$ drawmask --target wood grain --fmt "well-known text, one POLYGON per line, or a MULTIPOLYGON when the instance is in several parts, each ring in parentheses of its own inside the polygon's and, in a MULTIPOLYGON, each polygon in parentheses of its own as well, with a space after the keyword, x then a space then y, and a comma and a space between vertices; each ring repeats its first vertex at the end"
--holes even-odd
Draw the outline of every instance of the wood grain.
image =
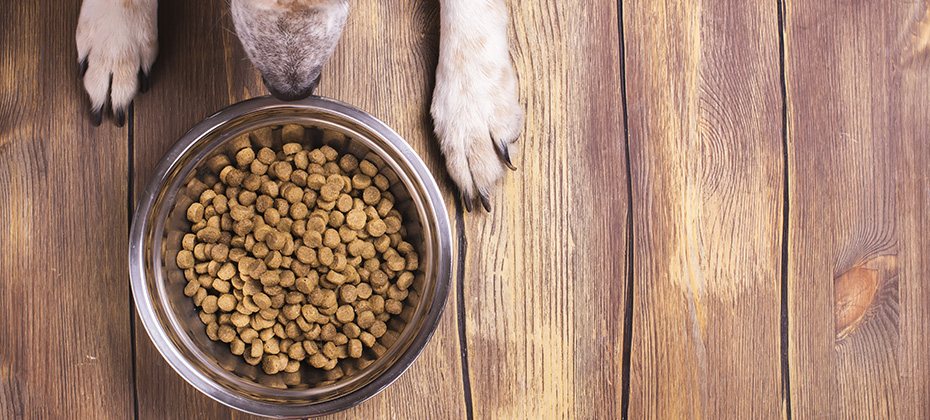
POLYGON ((927 189, 928 131, 930 116, 924 103, 930 92, 927 41, 930 19, 926 2, 838 2, 834 4, 785 1, 785 52, 788 112, 790 220, 788 280, 789 292, 791 407, 796 418, 832 417, 837 418, 925 418, 930 416, 930 368, 927 356, 930 332, 930 293, 926 290, 927 258, 927 189))
POLYGON ((616 3, 610 2, 578 4, 556 1, 524 2, 510 2, 512 58, 520 81, 520 97, 527 111, 523 134, 511 150, 518 171, 507 174, 491 198, 493 213, 479 211, 465 215, 467 250, 464 284, 468 354, 475 418, 621 418, 624 312, 627 283, 627 216, 626 164, 620 70, 620 44, 616 3))
POLYGON ((784 418, 780 348, 780 267, 784 175, 783 160, 777 10, 773 2, 704 1, 694 0, 671 4, 664 1, 636 0, 623 3, 626 75, 633 200, 634 285, 629 418, 784 418))
POLYGON ((0 418, 131 418, 133 414, 130 299, 127 264, 127 154, 126 130, 109 125, 94 129, 89 122, 88 102, 79 82, 73 35, 79 7, 78 1, 61 2, 18 2, 6 5, 0 21, 0 123, 0 221, 0 333, 0 418))

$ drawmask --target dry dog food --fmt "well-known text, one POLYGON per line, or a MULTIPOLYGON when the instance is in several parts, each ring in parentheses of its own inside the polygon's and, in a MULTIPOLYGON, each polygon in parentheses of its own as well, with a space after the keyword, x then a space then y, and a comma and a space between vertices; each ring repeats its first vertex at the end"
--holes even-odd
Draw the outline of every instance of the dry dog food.
MULTIPOLYGON (((420 258, 412 245, 405 241, 407 233, 402 215, 395 208, 387 179, 373 163, 348 154, 342 155, 328 145, 309 150, 301 144, 305 128, 297 125, 285 125, 278 134, 267 128, 251 133, 253 144, 272 144, 271 137, 279 134, 284 144, 280 149, 244 147, 232 156, 221 155, 208 162, 216 175, 193 179, 187 187, 200 197, 185 210, 192 227, 183 237, 176 261, 188 281, 184 292, 199 309, 209 339, 229 344, 231 352, 270 375, 298 372, 310 368, 323 383, 330 383, 367 366, 393 344, 404 321, 414 311, 409 298, 420 258)), ((308 382, 292 374, 285 383, 292 386, 308 382)))

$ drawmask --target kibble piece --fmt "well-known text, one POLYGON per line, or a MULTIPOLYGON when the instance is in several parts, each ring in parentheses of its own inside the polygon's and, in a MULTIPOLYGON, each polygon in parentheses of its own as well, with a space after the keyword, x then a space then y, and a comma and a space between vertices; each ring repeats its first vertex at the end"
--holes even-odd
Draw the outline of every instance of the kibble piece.
POLYGON ((379 338, 384 335, 387 330, 386 324, 382 321, 379 320, 374 322, 374 323, 368 330, 374 337, 379 338))
POLYGON ((355 317, 355 312, 351 305, 346 304, 339 307, 336 313, 336 318, 339 322, 343 323, 347 323, 353 321, 355 317))
POLYGON ((364 160, 359 163, 359 168, 362 173, 370 177, 373 177, 378 174, 378 169, 374 164, 367 160, 364 160))
POLYGON ((367 217, 363 210, 353 209, 346 214, 345 222, 351 229, 355 230, 359 230, 365 227, 367 221, 367 217))
POLYGON ((195 263, 194 256, 191 251, 185 250, 181 250, 178 254, 176 260, 177 264, 180 269, 189 269, 194 267, 195 263))
POLYGON ((255 158, 255 154, 252 149, 247 147, 237 152, 236 157, 236 162, 240 167, 244 167, 250 164, 255 158))
POLYGON ((368 186, 370 187, 365 188, 362 194, 362 198, 365 203, 371 205, 377 204, 381 199, 381 191, 377 188, 373 186, 368 186))
POLYGON ((375 316, 373 312, 369 310, 364 311, 359 313, 357 318, 356 323, 359 327, 363 329, 367 329, 371 328, 375 321, 375 316))
POLYGON ((263 147, 258 151, 257 155, 257 159, 266 165, 270 165, 275 159, 275 153, 271 149, 267 147, 263 147))
POLYGON ((373 177, 373 181, 374 185, 380 189, 380 191, 387 191, 390 185, 386 177, 381 174, 379 174, 373 177))
POLYGON ((403 308, 402 304, 400 301, 393 299, 388 299, 385 303, 385 311, 390 314, 397 315, 401 313, 403 308))
POLYGON ((367 347, 371 348, 376 342, 376 337, 370 333, 366 331, 362 331, 359 336, 359 340, 367 347))
POLYGON ((205 312, 211 314, 216 312, 218 308, 217 301, 217 297, 213 295, 207 295, 203 300, 200 305, 205 312))
POLYGON ((333 229, 327 229, 323 235, 323 245, 330 248, 334 248, 341 243, 341 238, 337 231, 333 229))
POLYGON ((235 297, 231 294, 223 294, 217 299, 217 304, 220 310, 224 311, 229 312, 235 309, 237 302, 235 297))
POLYGON ((348 353, 349 357, 359 359, 362 355, 362 344, 361 340, 357 339, 351 339, 348 343, 348 353))
POLYGON ((325 184, 320 189, 320 199, 329 202, 336 200, 341 191, 344 186, 344 179, 337 175, 330 175, 327 179, 325 184))
POLYGON ((373 219, 368 222, 366 226, 367 232, 373 237, 379 237, 385 234, 386 227, 384 222, 380 219, 373 219))
POLYGON ((197 223, 203 220, 204 214, 204 207, 200 202, 195 202, 190 205, 187 210, 187 219, 193 223, 197 223))

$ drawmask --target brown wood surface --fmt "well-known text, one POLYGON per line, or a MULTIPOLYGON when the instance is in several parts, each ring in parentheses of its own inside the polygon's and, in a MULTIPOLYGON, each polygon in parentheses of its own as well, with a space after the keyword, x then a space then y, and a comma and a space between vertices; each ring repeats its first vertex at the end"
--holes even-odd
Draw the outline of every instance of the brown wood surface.
MULTIPOLYGON (((365 403, 330 418, 534 419, 541 418, 926 418, 930 416, 930 178, 930 7, 924 2, 685 1, 626 0, 619 2, 509 1, 511 49, 527 114, 523 133, 511 152, 519 170, 507 175, 491 198, 494 212, 463 213, 436 146, 428 111, 438 51, 439 5, 437 0, 355 0, 345 34, 325 70, 319 93, 371 112, 405 137, 437 176, 454 226, 455 283, 438 330, 418 360, 395 384, 365 403)), ((126 128, 92 127, 77 71, 73 37, 80 1, 15 2, 0 17, 0 264, 0 418, 253 419, 213 401, 183 381, 157 353, 131 306, 126 247, 131 209, 161 155, 193 124, 229 104, 267 93, 235 36, 226 1, 163 0, 159 7, 160 51, 149 92, 138 97, 126 128)))
POLYGON ((784 174, 780 112, 778 23, 774 1, 720 2, 694 0, 672 5, 659 1, 641 0, 624 3, 624 23, 628 117, 633 199, 633 319, 629 418, 779 418, 784 409, 780 355, 780 271, 784 174))
POLYGON ((930 18, 926 2, 844 2, 830 3, 785 1, 785 77, 787 89, 787 111, 790 209, 788 247, 789 357, 792 411, 795 418, 927 418, 930 414, 930 321, 930 293, 927 289, 928 220, 928 107, 930 66, 927 47, 930 18))
POLYGON ((127 202, 128 169, 126 131, 109 125, 98 129, 90 125, 87 99, 78 80, 73 35, 78 13, 78 2, 18 2, 5 6, 0 21, 0 99, 0 245, 0 418, 127 418, 134 415, 130 296, 126 259, 128 223, 127 202))
POLYGON ((466 341, 475 418, 507 419, 570 418, 620 418, 622 394, 622 357, 626 287, 627 191, 617 9, 614 2, 598 2, 585 8, 566 2, 511 2, 512 28, 512 55, 520 81, 521 99, 528 109, 523 134, 511 150, 518 171, 508 174, 492 197, 493 213, 476 212, 464 215, 467 244, 464 279, 466 341))

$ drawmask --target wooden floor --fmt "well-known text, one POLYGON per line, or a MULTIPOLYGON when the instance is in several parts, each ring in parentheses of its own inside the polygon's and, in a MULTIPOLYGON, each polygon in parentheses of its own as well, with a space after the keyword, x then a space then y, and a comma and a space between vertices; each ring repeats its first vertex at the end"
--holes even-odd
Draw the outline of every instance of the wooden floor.
MULTIPOLYGON (((437 0, 357 0, 339 48, 326 69, 319 93, 365 109, 397 130, 423 156, 442 187, 454 226, 456 253, 455 284, 436 335, 406 374, 384 392, 335 418, 434 419, 930 418, 930 6, 924 1, 684 0, 510 1, 512 53, 527 114, 524 133, 513 151, 516 166, 492 197, 493 213, 464 213, 441 162, 428 111, 438 50, 439 10, 437 0)), ((267 94, 234 35, 225 0, 163 0, 160 9, 160 51, 150 91, 137 99, 126 127, 92 127, 77 72, 74 37, 79 1, 13 1, 0 16, 0 298, 0 418, 226 419, 248 417, 208 399, 183 381, 157 353, 134 312, 128 279, 127 234, 135 201, 159 157, 195 122, 236 101, 267 94)))

